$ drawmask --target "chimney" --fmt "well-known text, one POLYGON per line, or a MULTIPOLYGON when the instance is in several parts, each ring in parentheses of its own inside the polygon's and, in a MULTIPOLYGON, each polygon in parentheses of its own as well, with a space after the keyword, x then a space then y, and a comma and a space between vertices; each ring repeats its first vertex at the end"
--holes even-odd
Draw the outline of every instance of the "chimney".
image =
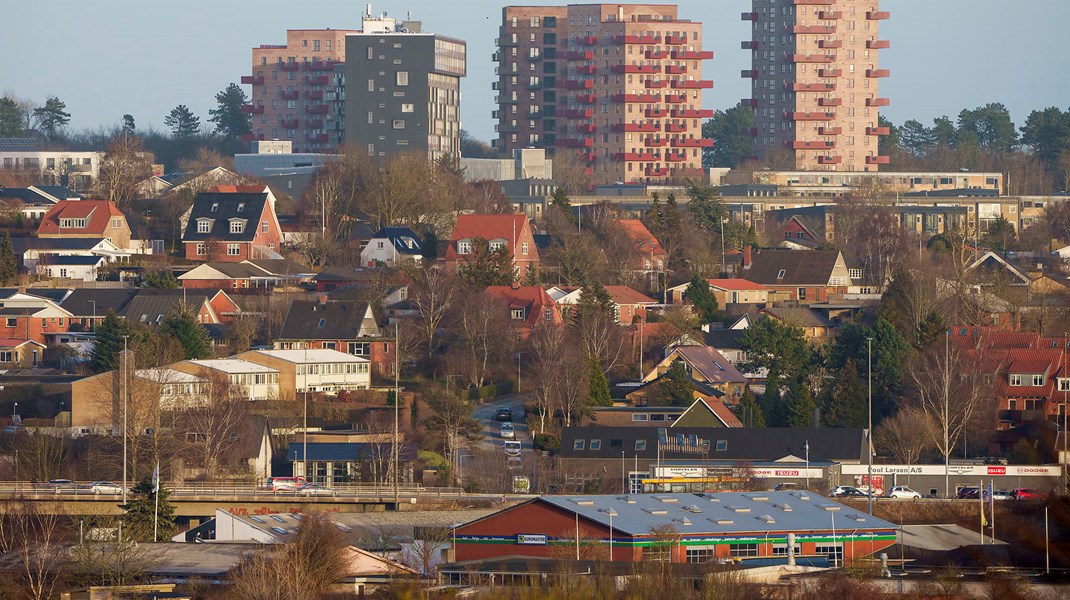
POLYGON ((319 294, 318 297, 318 302, 320 305, 324 305, 328 302, 328 298, 327 294, 319 294))
POLYGON ((752 262, 752 248, 749 244, 745 244, 743 248, 743 252, 742 269, 750 269, 752 262))

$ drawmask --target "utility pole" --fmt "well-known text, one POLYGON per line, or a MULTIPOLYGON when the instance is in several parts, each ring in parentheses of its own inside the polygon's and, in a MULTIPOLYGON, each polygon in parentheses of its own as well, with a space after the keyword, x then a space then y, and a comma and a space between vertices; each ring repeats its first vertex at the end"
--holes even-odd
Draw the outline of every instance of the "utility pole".
POLYGON ((400 347, 399 324, 395 319, 395 379, 394 402, 394 424, 393 445, 394 479, 394 504, 395 510, 399 510, 399 416, 400 394, 399 378, 400 372, 400 347))
POLYGON ((945 332, 945 357, 944 374, 945 378, 943 382, 944 389, 943 391, 944 401, 943 422, 945 469, 945 497, 950 497, 949 482, 949 456, 950 452, 949 443, 949 389, 950 385, 949 380, 950 376, 949 349, 950 332, 945 332))
POLYGON ((307 359, 308 342, 305 342, 303 356, 304 360, 303 375, 303 428, 302 467, 303 471, 302 475, 307 483, 311 482, 307 466, 308 465, 307 450, 307 438, 308 426, 307 422, 308 412, 308 384, 307 380, 308 372, 310 366, 307 359))
POLYGON ((867 477, 868 499, 868 511, 871 516, 873 513, 873 487, 872 466, 873 446, 872 442, 873 424, 872 389, 872 337, 867 337, 867 352, 868 356, 867 365, 868 395, 868 427, 866 439, 867 439, 867 477))
POLYGON ((128 417, 128 376, 129 366, 128 343, 128 335, 123 335, 124 348, 121 366, 123 413, 123 483, 122 496, 123 504, 127 505, 127 490, 128 486, 127 467, 128 452, 127 447, 128 417))

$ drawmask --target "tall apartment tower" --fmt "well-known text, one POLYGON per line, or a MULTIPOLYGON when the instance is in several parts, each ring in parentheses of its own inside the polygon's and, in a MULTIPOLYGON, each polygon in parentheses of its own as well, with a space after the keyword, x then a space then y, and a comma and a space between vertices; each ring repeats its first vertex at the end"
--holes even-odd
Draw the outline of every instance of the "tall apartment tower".
POLYGON ((752 52, 752 69, 741 72, 744 77, 752 79, 752 97, 743 101, 754 109, 753 131, 755 155, 769 158, 771 153, 786 152, 798 170, 875 171, 890 159, 878 153, 879 136, 890 133, 878 123, 879 107, 888 106, 890 100, 879 97, 879 81, 890 73, 879 66, 879 51, 889 47, 889 42, 878 38, 879 23, 891 15, 878 9, 879 0, 753 0, 752 12, 742 13, 742 19, 752 21, 752 39, 741 44, 752 52))
POLYGON ((430 160, 446 159, 457 161, 460 157, 460 79, 466 75, 466 44, 462 41, 422 31, 420 21, 397 21, 388 17, 374 18, 368 13, 364 19, 362 32, 347 36, 346 53, 349 58, 344 67, 344 90, 345 140, 347 144, 365 149, 373 156, 384 157, 403 152, 426 153, 430 160))
POLYGON ((702 50, 702 23, 679 19, 676 5, 612 4, 581 4, 564 6, 505 6, 494 60, 498 63, 497 72, 496 149, 509 154, 517 148, 539 147, 566 155, 581 162, 594 183, 660 183, 700 175, 702 149, 713 143, 701 137, 701 120, 712 116, 712 111, 702 109, 703 90, 712 88, 713 82, 702 78, 702 61, 712 59, 714 53, 702 50))
POLYGON ((242 76, 240 83, 251 86, 251 103, 242 107, 243 112, 252 116, 252 133, 243 136, 243 141, 279 139, 292 141, 293 152, 330 152, 340 144, 339 116, 332 108, 331 98, 338 93, 333 83, 334 65, 345 61, 345 36, 356 31, 325 29, 313 30, 288 30, 286 45, 263 45, 252 49, 252 75, 242 76))

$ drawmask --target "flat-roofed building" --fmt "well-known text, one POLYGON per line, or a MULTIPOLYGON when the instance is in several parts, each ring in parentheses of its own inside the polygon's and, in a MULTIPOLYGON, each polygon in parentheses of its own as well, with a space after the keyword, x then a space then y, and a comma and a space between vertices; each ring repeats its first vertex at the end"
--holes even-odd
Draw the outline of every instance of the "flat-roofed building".
POLYGON ((279 383, 282 396, 285 397, 292 392, 299 394, 307 392, 318 392, 333 396, 342 391, 350 391, 370 388, 370 361, 366 358, 330 349, 301 349, 299 350, 253 350, 236 355, 235 358, 273 368, 278 371, 280 379, 279 383))
POLYGON ((188 360, 175 363, 170 367, 177 370, 199 376, 213 383, 223 377, 232 385, 232 395, 250 401, 257 401, 283 399, 285 395, 281 393, 279 371, 277 369, 249 361, 233 358, 222 359, 188 360))

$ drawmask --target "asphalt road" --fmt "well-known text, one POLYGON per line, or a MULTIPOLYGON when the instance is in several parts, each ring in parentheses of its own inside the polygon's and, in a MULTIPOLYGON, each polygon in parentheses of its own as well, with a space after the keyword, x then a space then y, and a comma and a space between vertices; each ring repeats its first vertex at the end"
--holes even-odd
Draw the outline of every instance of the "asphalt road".
POLYGON ((511 394, 490 400, 483 404, 478 405, 474 411, 473 416, 482 422, 484 435, 479 444, 479 448, 483 453, 498 452, 503 452, 504 439, 500 437, 500 422, 496 421, 495 414, 499 408, 508 408, 512 410, 515 439, 521 441, 522 451, 522 456, 528 455, 533 449, 533 442, 525 420, 523 409, 525 395, 511 394))

